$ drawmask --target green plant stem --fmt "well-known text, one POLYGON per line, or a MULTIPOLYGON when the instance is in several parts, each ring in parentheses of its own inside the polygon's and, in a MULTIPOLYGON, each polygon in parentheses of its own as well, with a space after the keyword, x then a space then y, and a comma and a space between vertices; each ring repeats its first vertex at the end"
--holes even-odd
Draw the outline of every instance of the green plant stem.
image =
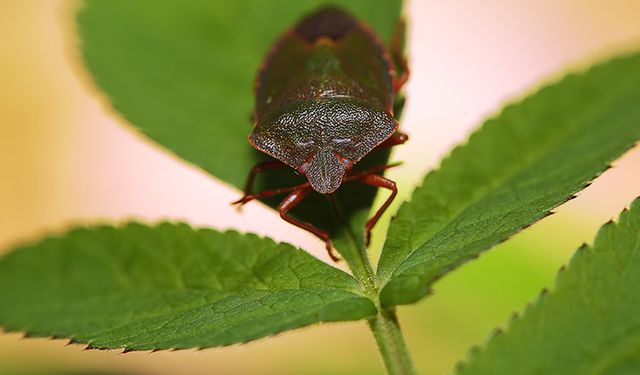
POLYGON ((351 230, 351 227, 347 226, 350 246, 348 256, 345 257, 350 268, 355 278, 362 284, 365 289, 367 296, 373 300, 379 312, 375 318, 369 320, 368 324, 375 338, 386 368, 388 373, 392 375, 406 375, 417 374, 411 358, 399 325, 395 310, 382 308, 379 302, 379 289, 377 283, 377 278, 374 271, 365 248, 356 240, 355 236, 351 230))
POLYGON ((395 311, 392 310, 379 308, 379 313, 376 318, 369 320, 368 324, 373 333, 387 370, 389 374, 396 375, 417 374, 399 326, 395 311))

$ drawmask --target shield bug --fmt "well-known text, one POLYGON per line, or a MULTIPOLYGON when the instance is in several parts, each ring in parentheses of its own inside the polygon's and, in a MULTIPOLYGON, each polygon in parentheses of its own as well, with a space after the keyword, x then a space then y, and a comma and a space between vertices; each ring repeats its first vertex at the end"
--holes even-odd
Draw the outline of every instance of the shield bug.
POLYGON ((393 108, 395 96, 407 79, 407 70, 398 39, 392 45, 393 59, 379 38, 365 25, 341 9, 333 7, 325 7, 307 16, 275 42, 258 72, 255 84, 254 128, 249 137, 250 145, 276 159, 256 164, 250 171, 244 196, 233 204, 242 205, 254 199, 288 193, 277 209, 283 219, 310 232, 325 241, 330 256, 335 260, 330 237, 326 231, 289 215, 289 211, 313 191, 327 195, 333 194, 344 182, 354 181, 391 190, 391 195, 365 225, 366 234, 365 243, 369 243, 370 231, 398 193, 395 183, 380 174, 389 166, 378 166, 360 171, 353 170, 354 165, 371 152, 403 143, 409 138, 399 131, 393 108), (309 180, 301 185, 253 193, 253 182, 257 173, 288 166, 309 180))

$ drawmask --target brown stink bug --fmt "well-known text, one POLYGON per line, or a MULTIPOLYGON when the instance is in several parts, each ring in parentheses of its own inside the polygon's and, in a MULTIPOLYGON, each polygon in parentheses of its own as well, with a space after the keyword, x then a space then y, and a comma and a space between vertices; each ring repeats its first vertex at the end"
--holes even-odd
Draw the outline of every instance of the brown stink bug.
MULTIPOLYGON (((395 183, 379 174, 389 167, 383 165, 360 171, 351 170, 366 155, 379 149, 404 143, 408 137, 397 131, 398 127, 393 108, 395 96, 408 77, 404 58, 396 58, 402 73, 397 75, 396 65, 380 40, 370 29, 347 13, 335 7, 325 7, 303 19, 292 29, 284 33, 274 45, 258 73, 255 86, 254 128, 248 139, 252 146, 276 159, 256 164, 249 173, 244 197, 233 203, 242 205, 254 199, 289 193, 277 208, 283 219, 310 232, 325 241, 330 257, 337 259, 331 252, 332 246, 330 236, 325 230, 291 216, 287 213, 313 191, 323 194, 332 194, 345 182, 354 181, 391 190, 391 195, 365 225, 366 235, 364 242, 369 243, 370 231, 398 193, 395 183), (297 186, 252 193, 254 177, 258 172, 290 166, 309 181, 297 186)), ((400 43, 394 43, 394 57, 400 57, 400 43)))

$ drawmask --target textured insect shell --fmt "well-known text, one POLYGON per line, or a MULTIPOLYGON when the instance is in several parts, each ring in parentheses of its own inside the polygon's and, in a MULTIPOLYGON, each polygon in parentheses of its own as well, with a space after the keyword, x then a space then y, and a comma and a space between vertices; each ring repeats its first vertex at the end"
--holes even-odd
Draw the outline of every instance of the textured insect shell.
POLYGON ((274 45, 258 75, 256 86, 255 127, 248 140, 254 147, 278 159, 306 176, 314 190, 324 194, 332 193, 341 185, 344 175, 356 163, 398 129, 392 110, 393 96, 392 83, 393 65, 386 50, 378 39, 368 28, 337 8, 325 8, 302 20, 295 28, 288 32, 274 45))

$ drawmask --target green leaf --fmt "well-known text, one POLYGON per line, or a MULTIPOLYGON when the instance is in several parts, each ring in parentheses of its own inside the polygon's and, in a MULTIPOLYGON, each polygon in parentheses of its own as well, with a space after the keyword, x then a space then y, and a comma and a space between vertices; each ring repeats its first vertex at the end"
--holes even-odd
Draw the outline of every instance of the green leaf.
MULTIPOLYGON (((256 73, 270 46, 282 32, 293 26, 301 17, 324 4, 323 0, 218 0, 214 1, 192 0, 177 1, 131 0, 88 0, 78 16, 78 23, 84 60, 99 87, 106 93, 115 109, 139 130, 151 139, 218 178, 242 189, 250 168, 266 156, 250 147, 247 138, 252 129, 251 116, 254 100, 252 88, 256 73)), ((338 0, 330 3, 342 6, 373 27, 384 40, 390 40, 401 10, 401 0, 390 0, 373 3, 367 0, 338 0)), ((293 211, 299 217, 327 229, 337 240, 336 246, 344 247, 347 240, 343 224, 336 220, 330 203, 315 193, 313 197, 293 211)), ((361 233, 364 219, 374 197, 375 189, 358 186, 357 192, 350 191, 338 196, 344 214, 343 221, 350 221, 355 214, 359 217, 353 220, 356 233, 361 233)), ((281 172, 269 172, 259 177, 256 191, 299 184, 301 180, 291 169, 281 172)))
POLYGON ((352 277, 287 244, 277 244, 270 240, 231 232, 221 233, 210 230, 194 230, 185 224, 164 224, 151 228, 140 224, 130 224, 120 228, 106 226, 73 230, 61 237, 49 238, 37 244, 21 248, 0 258, 0 325, 10 331, 24 331, 30 336, 51 336, 68 338, 75 342, 87 343, 94 348, 124 348, 128 350, 211 347, 240 343, 318 322, 357 320, 375 315, 376 309, 370 299, 361 296, 356 282, 352 277))
POLYGON ((381 285, 381 299, 384 306, 412 303, 428 294, 433 282, 444 274, 549 214, 550 210, 569 199, 602 172, 640 138, 640 54, 633 54, 604 63, 578 75, 571 75, 506 108, 496 117, 487 121, 482 128, 471 136, 467 144, 455 149, 438 170, 427 175, 422 184, 413 194, 411 201, 403 204, 391 225, 378 268, 381 285))
POLYGON ((544 374, 580 375, 585 374, 640 374, 640 199, 636 199, 629 211, 623 212, 618 223, 610 222, 602 227, 591 247, 583 245, 573 257, 567 269, 559 274, 553 291, 542 295, 533 307, 529 307, 521 319, 516 318, 511 321, 506 333, 495 335, 484 350, 472 354, 469 361, 457 372, 461 375, 544 374))

